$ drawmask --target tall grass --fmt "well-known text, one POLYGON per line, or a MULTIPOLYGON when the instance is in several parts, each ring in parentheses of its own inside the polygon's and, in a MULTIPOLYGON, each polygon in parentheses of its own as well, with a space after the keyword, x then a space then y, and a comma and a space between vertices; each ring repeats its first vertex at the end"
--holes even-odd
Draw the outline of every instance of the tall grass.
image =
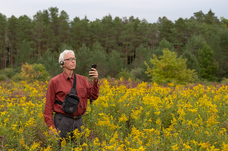
MULTIPOLYGON (((142 82, 137 85, 133 82, 119 81, 110 81, 103 79, 100 84, 100 96, 93 104, 88 106, 87 112, 83 119, 84 124, 82 133, 74 132, 77 142, 83 134, 85 139, 83 144, 75 143, 66 140, 62 141, 63 150, 116 150, 121 151, 125 150, 134 151, 139 150, 141 151, 154 150, 228 150, 228 139, 227 135, 228 123, 227 117, 228 111, 228 86, 224 85, 202 86, 204 85, 174 86, 172 83, 165 87, 157 85, 156 83, 146 83, 142 82)), ((42 151, 57 150, 57 137, 48 133, 48 129, 43 119, 43 111, 45 103, 45 98, 48 82, 43 82, 37 81, 30 83, 25 81, 17 82, 2 82, 0 84, 0 150, 6 151, 11 150, 40 150, 42 151)))

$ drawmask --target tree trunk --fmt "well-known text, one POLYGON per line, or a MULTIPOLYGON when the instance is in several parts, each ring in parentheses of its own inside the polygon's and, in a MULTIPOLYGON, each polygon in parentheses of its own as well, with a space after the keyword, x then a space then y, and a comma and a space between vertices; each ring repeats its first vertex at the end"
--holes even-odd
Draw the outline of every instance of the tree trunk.
POLYGON ((10 64, 12 68, 13 66, 13 45, 11 40, 10 47, 10 64))
POLYGON ((40 58, 41 54, 41 43, 40 41, 38 48, 38 58, 40 58))
POLYGON ((125 60, 126 58, 125 63, 127 66, 128 60, 128 44, 126 44, 126 53, 125 60))

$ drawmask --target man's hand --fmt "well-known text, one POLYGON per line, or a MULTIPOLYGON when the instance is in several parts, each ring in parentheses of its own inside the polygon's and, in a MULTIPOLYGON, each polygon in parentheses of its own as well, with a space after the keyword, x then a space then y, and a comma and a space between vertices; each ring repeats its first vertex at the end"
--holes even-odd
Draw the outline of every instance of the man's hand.
POLYGON ((89 71, 89 75, 96 81, 98 80, 98 70, 97 72, 96 68, 91 68, 91 71, 89 71))

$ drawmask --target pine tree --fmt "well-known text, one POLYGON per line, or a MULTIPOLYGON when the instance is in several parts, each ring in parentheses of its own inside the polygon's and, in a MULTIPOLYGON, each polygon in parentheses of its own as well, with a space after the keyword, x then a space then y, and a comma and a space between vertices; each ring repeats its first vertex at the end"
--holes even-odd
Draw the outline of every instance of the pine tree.
POLYGON ((26 40, 22 40, 24 41, 21 43, 19 48, 17 52, 17 57, 15 59, 15 63, 20 66, 21 65, 27 62, 28 63, 33 63, 32 59, 30 57, 32 53, 32 48, 30 46, 30 42, 26 40))
POLYGON ((7 21, 6 16, 0 13, 0 69, 6 68, 7 66, 7 52, 6 47, 7 35, 6 30, 7 32, 7 21))
POLYGON ((174 51, 174 49, 173 45, 164 38, 159 42, 159 46, 155 49, 154 54, 158 56, 164 55, 163 54, 163 50, 165 49, 169 49, 170 51, 174 51))
POLYGON ((216 77, 218 69, 218 63, 214 60, 213 55, 213 50, 205 43, 203 46, 203 48, 199 50, 199 64, 201 69, 200 76, 201 74, 201 78, 211 81, 217 80, 216 79, 216 77))
POLYGON ((124 26, 125 28, 123 32, 121 32, 120 39, 121 42, 123 46, 123 56, 125 56, 125 65, 128 65, 129 61, 128 60, 128 56, 129 58, 132 54, 132 50, 133 51, 131 48, 132 44, 136 37, 134 27, 135 24, 132 22, 129 23, 124 26))
POLYGON ((109 75, 112 77, 115 77, 121 70, 122 69, 124 68, 124 62, 123 58, 121 58, 120 52, 119 54, 116 50, 112 50, 108 55, 107 57, 108 59, 107 58, 108 62, 108 73, 106 75, 108 74, 109 75))
POLYGON ((102 47, 100 43, 97 42, 93 44, 92 50, 92 54, 91 58, 87 58, 89 61, 90 59, 90 65, 89 63, 90 67, 92 64, 96 64, 97 66, 97 68, 99 72, 99 77, 103 77, 107 75, 108 71, 108 66, 107 55, 108 55, 105 51, 103 47, 102 47))
POLYGON ((14 17, 16 16, 11 16, 8 20, 8 29, 9 45, 9 49, 10 55, 9 60, 11 68, 12 67, 14 66, 14 62, 15 62, 14 60, 16 55, 18 38, 18 18, 14 17))
POLYGON ((104 17, 103 18, 101 21, 102 24, 101 25, 102 30, 101 33, 102 31, 101 38, 101 42, 103 43, 101 43, 104 48, 106 53, 109 53, 110 52, 113 47, 114 49, 115 41, 116 30, 115 30, 113 22, 112 17, 113 16, 109 15, 104 17))
POLYGON ((85 46, 87 45, 83 44, 82 47, 79 48, 75 55, 76 57, 76 61, 77 65, 76 69, 76 73, 81 74, 87 76, 88 76, 88 71, 90 70, 91 64, 93 64, 92 60, 91 62, 92 55, 92 51, 87 47, 85 46))

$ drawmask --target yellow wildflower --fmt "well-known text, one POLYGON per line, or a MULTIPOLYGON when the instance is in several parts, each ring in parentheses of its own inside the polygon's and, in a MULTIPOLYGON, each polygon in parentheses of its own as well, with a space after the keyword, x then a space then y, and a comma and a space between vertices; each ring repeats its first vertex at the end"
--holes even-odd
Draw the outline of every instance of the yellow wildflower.
POLYGON ((99 146, 100 144, 99 139, 96 137, 93 142, 95 146, 99 146))
POLYGON ((84 142, 82 145, 82 147, 87 147, 88 145, 84 142))
POLYGON ((186 144, 184 142, 183 146, 186 148, 184 149, 191 149, 189 150, 193 149, 189 146, 189 144, 188 140, 186 144))
POLYGON ((75 150, 73 151, 82 151, 83 149, 79 147, 77 147, 73 149, 75 150))
POLYGON ((36 150, 38 147, 39 149, 40 143, 33 142, 33 145, 31 146, 31 150, 36 150))
POLYGON ((125 151, 124 147, 126 146, 123 144, 119 145, 119 147, 117 149, 117 151, 125 151))
POLYGON ((64 138, 62 138, 61 145, 63 148, 66 144, 66 139, 64 138))
POLYGON ((119 119, 119 122, 123 122, 122 121, 126 122, 128 120, 127 116, 123 113, 119 119))
POLYGON ((35 121, 34 117, 31 117, 27 122, 26 120, 25 127, 32 127, 36 125, 35 122, 35 121))
POLYGON ((172 148, 174 151, 179 149, 178 144, 174 145, 173 144, 172 148))
POLYGON ((227 151, 228 149, 228 144, 227 144, 224 142, 223 141, 221 151, 227 151))
POLYGON ((49 146, 42 151, 52 151, 51 146, 49 146))

